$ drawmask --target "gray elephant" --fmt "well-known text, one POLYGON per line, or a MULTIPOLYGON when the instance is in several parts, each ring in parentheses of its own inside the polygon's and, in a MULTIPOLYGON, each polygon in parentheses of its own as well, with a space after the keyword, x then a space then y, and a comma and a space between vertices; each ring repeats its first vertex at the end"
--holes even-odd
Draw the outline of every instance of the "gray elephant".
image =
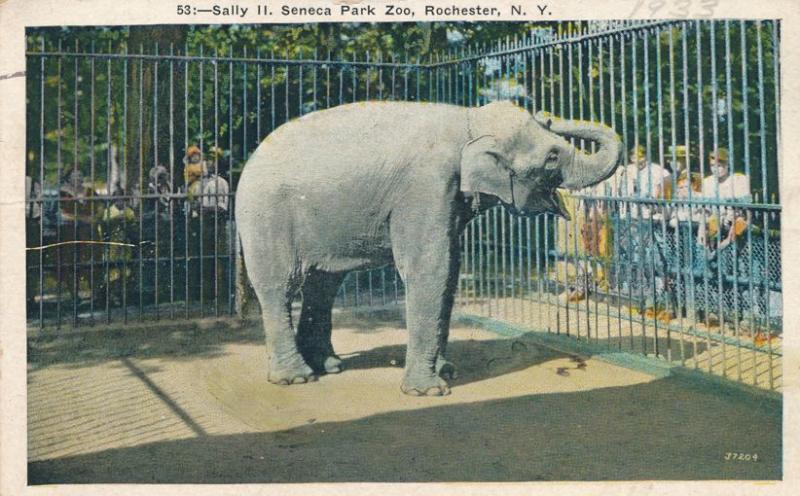
POLYGON ((236 218, 248 277, 261 305, 269 363, 269 381, 283 385, 314 381, 317 374, 339 372, 342 366, 331 345, 331 308, 345 272, 377 267, 394 262, 406 286, 406 319, 409 337, 402 391, 413 395, 448 395, 447 378, 454 378, 455 368, 444 359, 459 264, 459 237, 466 224, 477 212, 499 202, 524 215, 552 212, 565 215, 555 188, 579 189, 606 179, 614 172, 621 149, 620 139, 610 128, 594 123, 562 120, 540 113, 534 116, 509 102, 493 103, 476 109, 443 104, 396 102, 362 102, 311 113, 280 126, 263 141, 244 167, 236 196, 236 218), (581 139, 597 143, 597 151, 591 155, 575 148, 565 138, 581 139), (303 293, 299 323, 292 323, 291 302, 298 293, 303 293))

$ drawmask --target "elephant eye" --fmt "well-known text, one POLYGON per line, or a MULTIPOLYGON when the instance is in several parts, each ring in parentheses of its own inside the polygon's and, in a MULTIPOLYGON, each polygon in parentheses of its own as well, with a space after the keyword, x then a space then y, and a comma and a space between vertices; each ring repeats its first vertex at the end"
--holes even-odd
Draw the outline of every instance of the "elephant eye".
POLYGON ((546 164, 553 164, 558 162, 558 152, 554 150, 553 150, 548 153, 548 154, 546 158, 546 164))

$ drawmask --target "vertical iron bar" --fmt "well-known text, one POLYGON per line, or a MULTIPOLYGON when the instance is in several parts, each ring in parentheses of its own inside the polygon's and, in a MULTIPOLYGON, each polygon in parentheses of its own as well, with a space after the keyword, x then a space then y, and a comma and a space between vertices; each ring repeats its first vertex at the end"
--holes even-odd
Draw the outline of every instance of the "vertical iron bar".
MULTIPOLYGON (((228 178, 230 186, 228 200, 228 214, 226 223, 229 230, 229 243, 227 259, 228 263, 228 311, 231 316, 234 311, 234 305, 236 298, 244 298, 244 294, 234 293, 233 283, 235 276, 233 270, 240 255, 238 241, 235 231, 235 219, 231 222, 231 213, 235 211, 233 203, 234 197, 232 187, 234 183, 233 176, 233 159, 234 155, 233 128, 233 96, 234 88, 233 84, 234 74, 233 62, 229 60, 228 69, 228 126, 227 130, 228 138, 228 178)), ((257 139, 262 140, 260 123, 261 119, 261 78, 259 77, 257 84, 258 92, 258 122, 257 139)), ((258 71, 260 76, 261 62, 258 62, 258 71)), ((244 302, 240 302, 240 308, 243 308, 244 302)), ((260 60, 260 50, 257 56, 260 60)))
MULTIPOLYGON (((63 98, 62 94, 63 68, 63 56, 59 55, 58 59, 57 102, 57 120, 56 124, 57 134, 56 156, 57 162, 57 181, 60 183, 56 186, 60 189, 60 184, 63 179, 62 146, 62 114, 63 98)), ((57 247, 57 296, 56 300, 57 310, 57 323, 56 328, 60 330, 61 324, 61 306, 62 266, 62 251, 61 247, 57 247)), ((56 224, 56 242, 62 242, 61 221, 61 217, 62 201, 59 194, 59 198, 57 202, 59 212, 58 217, 59 221, 56 224)), ((58 49, 60 55, 62 51, 62 41, 59 37, 58 49)))
MULTIPOLYGON (((718 254, 716 277, 717 294, 716 299, 717 319, 719 326, 719 334, 724 337, 726 321, 723 308, 724 293, 723 278, 723 272, 726 268, 723 259, 723 254, 719 248, 722 240, 723 214, 727 210, 720 207, 721 202, 719 181, 715 181, 715 190, 716 210, 719 222, 719 228, 716 235, 716 239, 718 254)), ((711 94, 712 104, 711 108, 712 130, 712 149, 716 155, 720 146, 718 104, 718 81, 716 55, 716 22, 712 21, 709 24, 709 40, 711 64, 711 94)), ((726 363, 726 345, 724 341, 720 343, 722 358, 722 375, 727 378, 726 363)), ((732 153, 729 160, 733 158, 732 153)))
MULTIPOLYGON (((617 311, 617 333, 618 337, 617 348, 621 351, 623 338, 622 333, 622 287, 620 269, 622 259, 621 255, 620 228, 622 202, 617 199, 609 201, 609 214, 616 223, 612 228, 612 261, 614 274, 615 294, 615 299, 617 311)), ((618 133, 617 122, 616 88, 615 61, 614 36, 610 36, 608 40, 609 44, 609 91, 610 95, 609 116, 612 130, 618 133)), ((612 176, 611 193, 616 196, 620 196, 619 175, 612 176)), ((621 138, 625 143, 625 134, 621 138)))
MULTIPOLYGON (((638 264, 644 264, 644 267, 637 267, 637 284, 639 291, 638 300, 640 320, 642 333, 642 353, 647 355, 647 337, 645 317, 646 304, 645 295, 647 280, 646 273, 649 265, 644 255, 645 251, 645 245, 640 238, 645 222, 649 227, 649 219, 644 219, 644 209, 640 200, 642 196, 642 186, 639 173, 634 181, 637 201, 635 203, 636 218, 635 222, 636 226, 635 234, 639 240, 636 249, 638 256, 638 264)), ((631 36, 632 62, 631 68, 632 74, 632 94, 633 136, 634 148, 638 151, 640 144, 640 139, 637 77, 638 73, 637 54, 637 37, 639 33, 633 32, 631 36)), ((646 132, 645 139, 645 160, 649 162, 648 146, 649 138, 646 132)), ((648 187, 652 184, 650 180, 650 167, 648 167, 648 187)), ((646 48, 642 51, 647 53, 646 48)))
MULTIPOLYGON (((77 39, 75 45, 76 56, 74 60, 73 113, 73 173, 80 171, 79 152, 79 120, 78 109, 79 79, 79 59, 77 55, 79 48, 77 39)), ((73 319, 73 327, 77 327, 78 323, 78 302, 80 298, 79 267, 78 263, 80 250, 80 244, 74 244, 72 251, 73 256, 72 283, 73 291, 72 295, 73 319)), ((80 219, 78 212, 78 207, 79 199, 83 197, 85 193, 85 189, 83 183, 77 185, 73 183, 73 187, 81 188, 76 192, 76 197, 73 203, 73 233, 72 240, 78 241, 78 226, 80 219)))
MULTIPOLYGON (((627 109, 626 71, 625 40, 625 34, 619 34, 620 44, 619 48, 621 89, 620 88, 621 104, 622 138, 624 145, 624 166, 629 165, 629 150, 628 121, 626 113, 627 109)), ((634 290, 632 260, 631 260, 633 249, 632 236, 625 236, 626 244, 625 256, 626 268, 625 272, 629 307, 633 304, 633 294, 634 290)), ((631 225, 631 209, 636 206, 630 200, 626 200, 620 204, 620 222, 625 216, 625 224, 629 229, 631 225)), ((628 189, 629 180, 626 171, 621 180, 620 189, 623 197, 632 197, 631 193, 628 189)), ((631 352, 634 352, 633 319, 629 314, 626 319, 628 323, 631 352)))
MULTIPOLYGON (((778 185, 782 184, 781 149, 781 122, 780 103, 781 99, 780 82, 780 53, 779 26, 780 20, 776 19, 770 21, 772 28, 772 45, 773 77, 774 91, 773 95, 775 119, 775 167, 778 185)), ((769 356, 770 378, 770 389, 774 387, 773 352, 770 330, 770 301, 769 294, 771 290, 769 278, 770 270, 767 262, 765 266, 765 308, 766 316, 765 321, 767 332, 767 343, 769 356)), ((779 196, 780 191, 771 193, 770 203, 778 203, 775 199, 776 192, 779 196)), ((768 261, 769 246, 768 243, 765 247, 765 257, 768 261)), ((780 216, 776 220, 780 228, 780 216)), ((767 191, 765 188, 765 202, 767 191)), ((764 236, 768 234, 767 229, 764 236)))
MULTIPOLYGON (((198 214, 199 226, 199 255, 198 259, 199 279, 199 304, 200 318, 205 315, 205 269, 204 265, 205 247, 204 239, 205 235, 205 226, 201 208, 198 214)), ((200 91, 199 110, 200 148, 204 161, 206 156, 204 120, 204 60, 199 60, 199 87, 200 91)), ((243 121, 243 126, 245 137, 243 140, 243 149, 245 148, 246 138, 246 117, 243 121)), ((203 187, 199 187, 199 192, 201 205, 203 200, 202 193, 203 187)), ((200 49, 200 57, 203 58, 203 47, 201 44, 200 49)), ((246 95, 243 99, 246 108, 246 95)))
MULTIPOLYGON (((682 75, 682 107, 684 119, 684 140, 687 147, 686 160, 687 180, 691 181, 692 171, 690 140, 690 118, 688 64, 688 30, 690 25, 686 23, 681 26, 682 75)), ((698 354, 697 339, 695 331, 697 320, 697 310, 696 277, 692 268, 694 264, 694 251, 691 247, 692 240, 687 240, 688 250, 688 266, 684 280, 684 286, 688 286, 689 294, 685 295, 684 301, 689 300, 692 304, 686 303, 687 313, 687 319, 692 330, 692 347, 693 367, 698 370, 699 364, 697 358, 698 354)), ((690 181, 687 194, 689 202, 688 211, 690 224, 695 211, 691 202, 694 194, 690 181)), ((692 237, 692 230, 686 235, 692 237)))
MULTIPOLYGON (((159 214, 158 210, 160 201, 158 197, 152 200, 154 203, 153 223, 154 245, 154 301, 155 319, 159 321, 159 238, 158 234, 159 214)), ((157 42, 155 44, 155 52, 156 58, 153 63, 153 119, 152 123, 153 127, 152 133, 153 139, 153 162, 152 167, 158 167, 158 159, 158 66, 159 46, 157 42)), ((156 186, 156 193, 158 192, 156 186)))
MULTIPOLYGON (((214 226, 213 230, 214 238, 212 263, 214 278, 214 306, 215 316, 219 318, 219 281, 220 277, 219 270, 219 259, 218 240, 220 236, 219 227, 219 138, 219 91, 218 80, 219 54, 217 49, 215 49, 213 68, 214 80, 214 155, 214 174, 215 178, 214 201, 214 226)), ((205 198, 207 201, 211 198, 205 198)))
MULTIPOLYGON (((701 177, 705 177, 704 164, 705 151, 704 146, 703 94, 702 73, 702 28, 701 21, 695 21, 696 37, 697 94, 698 130, 698 138, 699 154, 698 159, 700 173, 701 177)), ((708 286, 709 282, 708 277, 708 271, 704 264, 703 276, 703 283, 704 299, 703 303, 705 326, 707 330, 709 327, 709 320, 708 313, 709 303, 708 286)), ((709 353, 708 364, 708 372, 712 374, 712 360, 709 353)), ((711 345, 710 334, 707 334, 706 345, 707 343, 707 349, 711 350, 711 345)), ((704 214, 701 227, 705 232, 706 224, 705 215, 704 214)))
POLYGON ((138 95, 139 99, 138 146, 138 166, 139 164, 136 200, 138 200, 139 224, 138 228, 139 234, 138 238, 139 244, 137 252, 138 254, 138 310, 139 320, 142 321, 144 317, 144 293, 143 282, 144 278, 143 261, 143 246, 142 242, 144 239, 144 205, 145 201, 142 197, 144 176, 144 155, 146 151, 143 144, 144 134, 144 104, 143 95, 144 87, 143 83, 144 75, 144 53, 143 44, 140 44, 140 50, 139 73, 139 90, 138 95))
MULTIPOLYGON (((734 175, 736 165, 733 132, 732 81, 731 60, 733 56, 731 51, 730 34, 730 24, 727 18, 724 22, 724 32, 725 50, 724 54, 725 66, 725 76, 727 139, 730 160, 729 164, 731 177, 735 176, 734 175)), ((738 277, 739 269, 738 251, 734 243, 733 250, 733 317, 734 337, 737 343, 736 354, 737 380, 741 380, 741 354, 739 320, 738 315, 740 302, 739 301, 739 284, 738 277)), ((724 359, 723 376, 727 376, 727 361, 724 359)), ((734 224, 731 229, 735 229, 735 219, 734 224)), ((727 346, 723 345, 723 352, 727 346)))
MULTIPOLYGON (((663 184, 663 177, 653 178, 651 165, 653 156, 650 138, 652 130, 650 103, 649 30, 642 30, 644 63, 644 81, 645 133, 646 158, 648 166, 648 193, 650 197, 655 190, 660 191, 663 184)), ((656 259, 656 252, 659 248, 654 236, 653 218, 661 207, 653 204, 647 221, 648 231, 648 240, 651 246, 650 255, 646 262, 650 273, 649 282, 652 299, 654 318, 653 317, 654 336, 653 351, 656 357, 659 356, 658 333, 658 321, 657 317, 658 308, 656 271, 655 267, 656 259)), ((663 160, 659 163, 663 168, 663 160)), ((663 155, 658 158, 663 159, 663 155)))
MULTIPOLYGON (((189 210, 188 197, 188 183, 184 183, 184 192, 181 197, 183 201, 184 237, 184 282, 185 286, 184 299, 184 305, 185 319, 189 318, 190 289, 189 288, 189 210)), ((183 148, 184 155, 188 149, 189 137, 188 123, 189 103, 189 82, 190 62, 187 60, 184 64, 184 130, 183 135, 184 139, 183 148)), ((185 55, 189 55, 187 44, 184 51, 185 55)))
MULTIPOLYGON (((96 120, 95 91, 95 59, 93 56, 90 61, 90 141, 89 145, 90 155, 90 173, 92 189, 94 194, 96 181, 95 144, 95 124, 96 120)), ((95 212, 96 201, 90 200, 90 241, 92 242, 89 247, 90 254, 89 279, 90 307, 89 321, 90 325, 94 325, 94 316, 95 308, 94 304, 95 288, 94 278, 95 256, 94 244, 96 227, 95 222, 96 217, 95 212)), ((91 53, 96 52, 94 39, 91 43, 91 53)))
MULTIPOLYGON (((686 270, 681 241, 680 219, 675 212, 675 220, 674 237, 675 249, 673 253, 677 254, 677 269, 673 276, 673 284, 671 291, 675 293, 675 302, 677 306, 674 310, 678 320, 679 344, 681 366, 685 366, 684 331, 682 310, 685 306, 686 294, 686 285, 681 285, 682 272, 686 270), (680 293, 677 288, 684 288, 680 293)), ((667 30, 668 38, 669 79, 670 122, 671 159, 673 164, 677 164, 677 131, 676 106, 675 71, 674 40, 673 29, 670 25, 667 30)), ((673 171, 672 183, 673 199, 677 193, 677 170, 673 171)), ((687 178, 689 189, 691 189, 691 179, 687 170, 687 178)), ((686 148, 687 161, 689 153, 688 142, 686 148)), ((676 206, 678 211, 685 208, 684 206, 676 206)), ((672 346, 668 345, 669 354, 672 346)), ((683 112, 687 112, 684 107, 683 112)), ((667 273, 672 274, 671 270, 667 273)))
MULTIPOLYGON (((747 71, 748 62, 746 41, 747 23, 742 19, 739 23, 740 29, 741 86, 742 99, 743 149, 744 170, 746 177, 751 177, 750 154, 750 129, 749 96, 747 71)), ((754 338, 756 330, 755 292, 756 288, 753 271, 753 240, 752 225, 748 222, 747 233, 748 259, 748 292, 750 296, 750 333, 754 338)), ((755 382, 756 361, 757 351, 753 349, 752 357, 755 382)), ((741 370, 739 370, 739 380, 741 380, 741 370)))
MULTIPOLYGON (((757 46, 758 93, 759 103, 759 135, 761 170, 761 182, 764 202, 768 202, 768 188, 766 164, 767 160, 766 139, 766 118, 765 111, 763 45, 762 38, 762 21, 756 20, 757 46)), ((760 277, 762 286, 768 302, 769 287, 768 280, 768 249, 769 215, 765 212, 763 216, 764 272, 760 277)), ((770 390, 773 390, 772 357, 772 351, 769 336, 767 336, 769 373, 768 377, 770 390)), ((758 370, 754 369, 755 382, 757 382, 758 370)), ((770 307, 767 306, 767 313, 770 307)))
MULTIPOLYGON (((44 112, 45 91, 46 57, 42 54, 40 57, 40 77, 39 86, 40 110, 39 115, 40 119, 39 126, 39 178, 42 196, 44 197, 44 193, 46 189, 45 164, 45 110, 44 112)), ((40 331, 44 326, 44 250, 40 249, 38 254, 39 260, 39 325, 40 331)), ((41 201, 39 209, 40 213, 39 222, 39 246, 44 246, 44 231, 45 203, 41 201)), ((44 36, 40 40, 40 51, 45 52, 45 45, 44 36)))
MULTIPOLYGON (((122 145, 123 157, 122 170, 119 177, 127 177, 129 164, 128 145, 128 87, 129 83, 128 78, 128 46, 126 41, 124 45, 123 74, 123 106, 122 135, 123 147, 122 145)), ((120 257, 122 258, 120 270, 122 281, 122 293, 123 323, 127 324, 128 320, 127 301, 127 276, 128 262, 125 257, 120 257)), ((127 234, 127 217, 124 212, 127 207, 127 200, 122 202, 123 208, 122 225, 123 223, 123 232, 127 234)), ((123 194, 129 195, 129 186, 126 179, 126 189, 123 194)), ((119 261, 116 265, 120 265, 119 261)))
MULTIPOLYGON (((270 127, 270 132, 276 128, 276 108, 275 73, 275 63, 270 61, 270 120, 271 118, 270 127)), ((274 60, 274 53, 271 53, 270 58, 274 60)))
MULTIPOLYGON (((175 182, 175 171, 174 116, 174 59, 170 59, 169 64, 169 166, 170 188, 169 210, 170 224, 170 318, 175 320, 175 224, 174 220, 175 214, 175 207, 173 198, 175 182)), ((174 44, 170 43, 170 55, 174 57, 174 44)))
MULTIPOLYGON (((118 194, 116 187, 117 185, 111 184, 111 167, 112 161, 116 160, 112 146, 112 131, 111 127, 112 113, 112 61, 110 57, 107 61, 106 112, 107 125, 106 126, 106 140, 108 145, 107 149, 106 166, 107 192, 108 196, 105 202, 105 208, 108 213, 111 203, 108 197, 118 194)), ((106 324, 110 324, 111 320, 110 309, 110 247, 106 246, 104 250, 105 294, 105 302, 106 324)), ((121 175, 119 170, 117 170, 117 179, 121 182, 121 175)), ((124 267, 120 271, 120 278, 123 279, 124 267)), ((127 88, 127 80, 123 80, 123 86, 127 88)), ((125 125, 126 115, 123 119, 123 129, 125 125)), ((123 106, 127 104, 126 97, 123 101, 123 106)), ((110 43, 109 44, 109 52, 111 52, 110 43)), ((108 219, 108 214, 104 218, 108 219)), ((118 191, 123 194, 124 192, 118 191)))
MULTIPOLYGON (((261 106, 261 73, 262 65, 260 61, 261 57, 260 51, 260 47, 257 47, 256 52, 256 57, 258 61, 256 63, 256 140, 259 141, 262 139, 261 122, 262 113, 261 106)), ((229 176, 230 174, 230 168, 229 170, 229 176)))
MULTIPOLYGON (((654 256, 658 257, 662 273, 661 282, 664 301, 663 310, 667 316, 667 322, 665 323, 667 360, 671 362, 671 338, 670 323, 671 309, 668 294, 671 275, 666 251, 667 241, 667 217, 669 210, 669 205, 662 205, 655 208, 661 215, 660 225, 661 235, 660 242, 655 244, 655 252, 654 256)), ((663 82, 662 77, 661 30, 654 30, 656 62, 655 66, 656 78, 657 112, 658 144, 658 164, 665 167, 663 116, 663 82)), ((659 356, 658 329, 658 300, 656 291, 655 303, 656 319, 656 339, 654 344, 656 349, 656 355, 659 356)), ((664 178, 659 178, 659 196, 666 200, 664 178)), ((671 172, 669 179, 674 185, 675 171, 671 172)))
MULTIPOLYGON (((564 79, 564 49, 562 45, 559 49, 559 106, 560 108, 559 115, 565 115, 564 79)), ((564 235, 564 247, 563 260, 562 264, 564 269, 564 289, 568 288, 568 266, 569 262, 568 223, 563 219, 564 235)), ((564 303, 566 322, 566 334, 570 336, 569 309, 569 303, 567 298, 564 303)), ((557 220, 556 224, 557 226, 563 222, 557 220)), ((560 247, 556 243, 557 253, 560 247)), ((561 304, 557 298, 557 305, 561 304)), ((561 319, 559 317, 559 324, 561 319)), ((556 238, 555 242, 558 243, 556 238)))

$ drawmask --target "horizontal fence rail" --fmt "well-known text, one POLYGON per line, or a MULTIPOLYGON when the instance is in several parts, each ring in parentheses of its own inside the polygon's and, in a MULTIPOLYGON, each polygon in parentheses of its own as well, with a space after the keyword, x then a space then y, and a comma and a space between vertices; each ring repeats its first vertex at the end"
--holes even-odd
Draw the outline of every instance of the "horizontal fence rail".
MULTIPOLYGON (((28 319, 36 327, 76 326, 150 319, 232 315, 242 302, 233 196, 242 166, 261 140, 284 122, 315 110, 366 100, 426 101, 471 106, 509 99, 531 112, 544 110, 565 118, 604 122, 622 137, 627 155, 613 177, 595 187, 563 194, 571 220, 547 214, 532 218, 513 216, 499 206, 479 214, 464 231, 456 310, 656 358, 772 390, 781 390, 782 322, 780 170, 779 22, 778 21, 670 21, 602 23, 580 32, 537 30, 524 40, 502 40, 490 47, 460 49, 428 60, 370 54, 344 61, 328 53, 307 58, 292 58, 246 50, 239 56, 190 52, 186 47, 122 47, 84 51, 75 46, 34 44, 28 50, 27 272, 28 319), (185 156, 192 145, 204 156, 200 167, 187 167, 185 156), (728 160, 728 178, 716 179, 715 157, 728 160)), ((338 293, 337 305, 372 308, 404 302, 404 283, 393 266, 348 274, 338 293)), ((592 143, 573 142, 591 153, 592 143)))

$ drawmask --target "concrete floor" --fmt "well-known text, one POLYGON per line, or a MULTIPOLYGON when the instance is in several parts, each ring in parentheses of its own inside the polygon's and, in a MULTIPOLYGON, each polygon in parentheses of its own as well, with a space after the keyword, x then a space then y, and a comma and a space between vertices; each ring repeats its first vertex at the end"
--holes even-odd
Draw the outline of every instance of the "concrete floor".
POLYGON ((509 339, 464 324, 453 325, 449 355, 459 368, 460 378, 452 383, 452 395, 438 398, 410 398, 399 391, 407 335, 396 312, 367 317, 349 313, 335 314, 334 346, 345 361, 345 371, 310 384, 283 387, 267 384, 262 333, 256 326, 214 321, 36 335, 29 339, 28 407, 29 475, 30 484, 128 482, 238 483, 243 482, 604 480, 655 479, 777 479, 781 477, 781 408, 742 394, 733 395, 693 386, 674 378, 660 379, 590 358, 586 359, 542 347, 527 336, 509 339), (758 461, 726 461, 727 452, 757 454, 758 461))

